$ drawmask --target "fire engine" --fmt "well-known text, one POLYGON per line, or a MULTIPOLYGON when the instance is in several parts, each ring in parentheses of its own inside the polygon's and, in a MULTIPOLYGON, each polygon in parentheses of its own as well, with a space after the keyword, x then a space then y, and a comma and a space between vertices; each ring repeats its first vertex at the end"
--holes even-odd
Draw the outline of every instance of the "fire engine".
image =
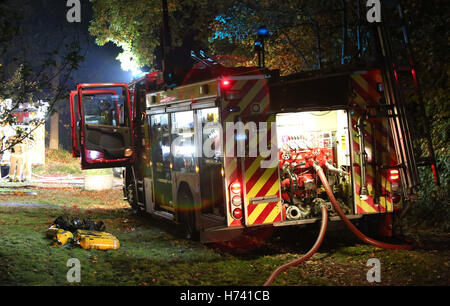
MULTIPOLYGON (((43 125, 36 127, 36 122, 43 119, 45 113, 48 107, 47 102, 37 101, 34 103, 27 103, 18 107, 17 109, 12 110, 12 113, 15 118, 15 124, 11 125, 2 122, 0 126, 0 147, 1 173, 1 177, 5 177, 8 176, 10 165, 10 159, 11 149, 7 150, 8 146, 8 139, 16 134, 16 130, 20 129, 26 133, 30 133, 33 144, 31 148, 30 161, 33 164, 45 164, 45 126, 43 125)), ((11 99, 1 100, 0 98, 0 115, 3 111, 13 109, 12 105, 13 101, 11 99)))
MULTIPOLYGON (((379 217, 382 234, 392 236, 392 213, 401 208, 403 202, 409 199, 419 185, 417 166, 428 164, 436 171, 432 146, 426 163, 414 155, 414 134, 406 113, 412 102, 399 82, 398 74, 408 74, 418 95, 418 85, 413 60, 402 66, 395 59, 392 36, 394 24, 382 23, 374 25, 381 60, 374 65, 353 66, 327 73, 323 71, 284 76, 262 67, 225 67, 211 59, 203 59, 186 74, 179 85, 173 86, 166 81, 171 74, 166 71, 155 71, 129 83, 79 84, 71 96, 73 155, 81 158, 82 169, 125 167, 124 192, 133 210, 147 213, 183 224, 190 235, 198 235, 203 242, 225 240, 256 228, 310 224, 320 220, 320 205, 328 205, 332 221, 339 218, 333 210, 323 184, 314 169, 318 166, 323 170, 339 205, 349 219, 359 219, 367 215, 379 217), (251 149, 263 147, 273 155, 258 149, 254 155, 251 149), (242 156, 238 154, 239 147, 244 148, 242 156), (260 166, 266 161, 270 166, 260 166)), ((411 50, 403 25, 400 29, 404 34, 403 51, 411 50)))

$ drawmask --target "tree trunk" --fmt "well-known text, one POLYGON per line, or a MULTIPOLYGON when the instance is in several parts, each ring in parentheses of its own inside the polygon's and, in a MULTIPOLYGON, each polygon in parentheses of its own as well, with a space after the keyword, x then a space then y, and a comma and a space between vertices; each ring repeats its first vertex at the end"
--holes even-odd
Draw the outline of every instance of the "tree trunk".
POLYGON ((55 150, 59 149, 59 115, 58 113, 54 113, 50 118, 50 134, 49 149, 55 149, 55 150))
MULTIPOLYGON (((49 149, 59 150, 59 117, 57 105, 58 101, 54 101, 54 105, 53 106, 55 110, 54 114, 50 118, 50 131, 49 149)), ((57 75, 55 76, 51 82, 51 86, 53 91, 53 93, 57 93, 59 89, 60 81, 59 76, 58 67, 60 67, 61 59, 58 55, 53 59, 55 59, 56 66, 53 69, 53 73, 57 75)))

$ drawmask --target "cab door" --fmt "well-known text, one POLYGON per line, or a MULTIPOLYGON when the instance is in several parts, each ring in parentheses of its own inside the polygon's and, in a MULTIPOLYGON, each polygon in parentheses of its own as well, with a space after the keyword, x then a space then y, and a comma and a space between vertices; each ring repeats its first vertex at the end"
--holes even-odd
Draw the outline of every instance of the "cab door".
POLYGON ((201 109, 197 110, 197 122, 200 129, 198 137, 201 141, 201 144, 208 144, 207 151, 203 152, 202 157, 198 159, 202 208, 202 217, 214 216, 222 218, 225 217, 225 208, 224 204, 225 200, 224 187, 223 151, 221 127, 219 120, 219 109, 216 107, 212 108, 201 109))
MULTIPOLYGON (((70 92, 70 101, 71 123, 71 140, 73 157, 80 157, 80 117, 79 112, 77 91, 75 90, 70 92)), ((85 91, 85 94, 110 94, 114 95, 117 93, 113 90, 97 91, 90 90, 92 91, 85 91)))
POLYGON ((151 156, 153 167, 154 184, 156 208, 159 210, 163 209, 165 210, 174 211, 174 207, 172 191, 172 167, 173 167, 171 155, 170 114, 158 114, 152 116, 150 120, 151 138, 151 156))
POLYGON ((79 150, 80 144, 79 145, 80 138, 80 134, 79 132, 80 128, 79 123, 80 125, 80 118, 78 110, 77 91, 71 91, 70 96, 70 101, 71 123, 71 137, 72 151, 73 157, 80 157, 80 148, 79 150))
MULTIPOLYGON (((97 83, 93 84, 78 84, 76 93, 78 105, 79 125, 72 127, 73 136, 78 137, 79 142, 73 140, 74 155, 78 153, 81 157, 81 164, 83 169, 88 169, 122 167, 132 164, 135 158, 135 152, 133 140, 133 129, 130 98, 128 87, 126 83, 97 83)), ((77 121, 75 106, 73 104, 72 115, 72 119, 77 121)))

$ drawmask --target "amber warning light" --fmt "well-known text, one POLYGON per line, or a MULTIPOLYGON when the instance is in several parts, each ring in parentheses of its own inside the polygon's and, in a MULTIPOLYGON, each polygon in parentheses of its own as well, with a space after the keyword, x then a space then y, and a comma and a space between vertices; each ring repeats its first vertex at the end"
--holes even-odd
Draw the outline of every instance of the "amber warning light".
POLYGON ((239 182, 234 182, 236 183, 231 184, 230 189, 232 193, 236 194, 240 194, 241 192, 241 186, 239 182))

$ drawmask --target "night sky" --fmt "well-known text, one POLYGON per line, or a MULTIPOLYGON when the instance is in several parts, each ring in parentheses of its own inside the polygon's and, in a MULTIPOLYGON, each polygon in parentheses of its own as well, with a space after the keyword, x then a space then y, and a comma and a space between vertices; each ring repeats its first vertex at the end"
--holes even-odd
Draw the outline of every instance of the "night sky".
MULTIPOLYGON (((88 38, 88 43, 83 47, 87 48, 87 52, 85 56, 85 60, 81 63, 80 68, 74 73, 73 78, 76 83, 111 82, 128 82, 132 80, 132 76, 131 72, 126 72, 121 69, 120 62, 116 59, 117 55, 121 52, 121 48, 117 47, 113 43, 109 43, 103 46, 98 46, 95 42, 95 38, 89 35, 88 29, 90 20, 92 19, 92 14, 91 3, 86 0, 81 0, 82 10, 81 23, 74 26, 79 28, 81 33, 85 33, 88 38)), ((65 16, 62 21, 66 23, 65 16)), ((58 1, 64 3, 67 1, 58 1)), ((66 10, 71 9, 67 7, 66 10)))
MULTIPOLYGON (((92 12, 91 3, 87 0, 81 0, 81 22, 68 23, 66 16, 71 7, 66 6, 67 0, 7 0, 23 18, 22 25, 24 33, 32 33, 34 40, 39 40, 41 43, 35 46, 36 53, 41 53, 53 50, 56 44, 61 44, 63 40, 69 42, 78 36, 82 49, 81 54, 85 57, 78 70, 72 74, 72 81, 75 87, 76 83, 95 82, 129 82, 132 78, 131 72, 126 72, 121 69, 120 62, 115 58, 122 50, 110 42, 104 46, 98 46, 95 42, 95 38, 89 35, 88 27, 92 18, 92 12)), ((26 52, 28 48, 24 48, 20 51, 26 52)))
MULTIPOLYGON (((7 0, 7 6, 23 18, 19 22, 21 29, 21 34, 14 38, 9 44, 9 53, 4 56, 5 64, 10 65, 7 69, 11 75, 18 67, 12 59, 16 56, 33 64, 39 64, 45 57, 45 52, 51 52, 57 48, 76 39, 80 42, 81 48, 80 55, 84 56, 84 60, 80 63, 79 68, 71 73, 71 78, 66 85, 70 89, 76 89, 77 83, 123 82, 128 83, 133 79, 131 72, 123 71, 119 62, 116 58, 122 49, 109 42, 104 46, 98 46, 95 42, 95 38, 90 35, 88 29, 92 16, 91 3, 87 0, 81 0, 81 22, 68 23, 66 16, 67 12, 70 8, 66 6, 67 0, 7 0)), ((67 135, 70 121, 68 98, 56 102, 55 107, 59 114, 59 135, 67 135)), ((60 137, 60 144, 64 149, 70 150, 70 137, 60 137)))

